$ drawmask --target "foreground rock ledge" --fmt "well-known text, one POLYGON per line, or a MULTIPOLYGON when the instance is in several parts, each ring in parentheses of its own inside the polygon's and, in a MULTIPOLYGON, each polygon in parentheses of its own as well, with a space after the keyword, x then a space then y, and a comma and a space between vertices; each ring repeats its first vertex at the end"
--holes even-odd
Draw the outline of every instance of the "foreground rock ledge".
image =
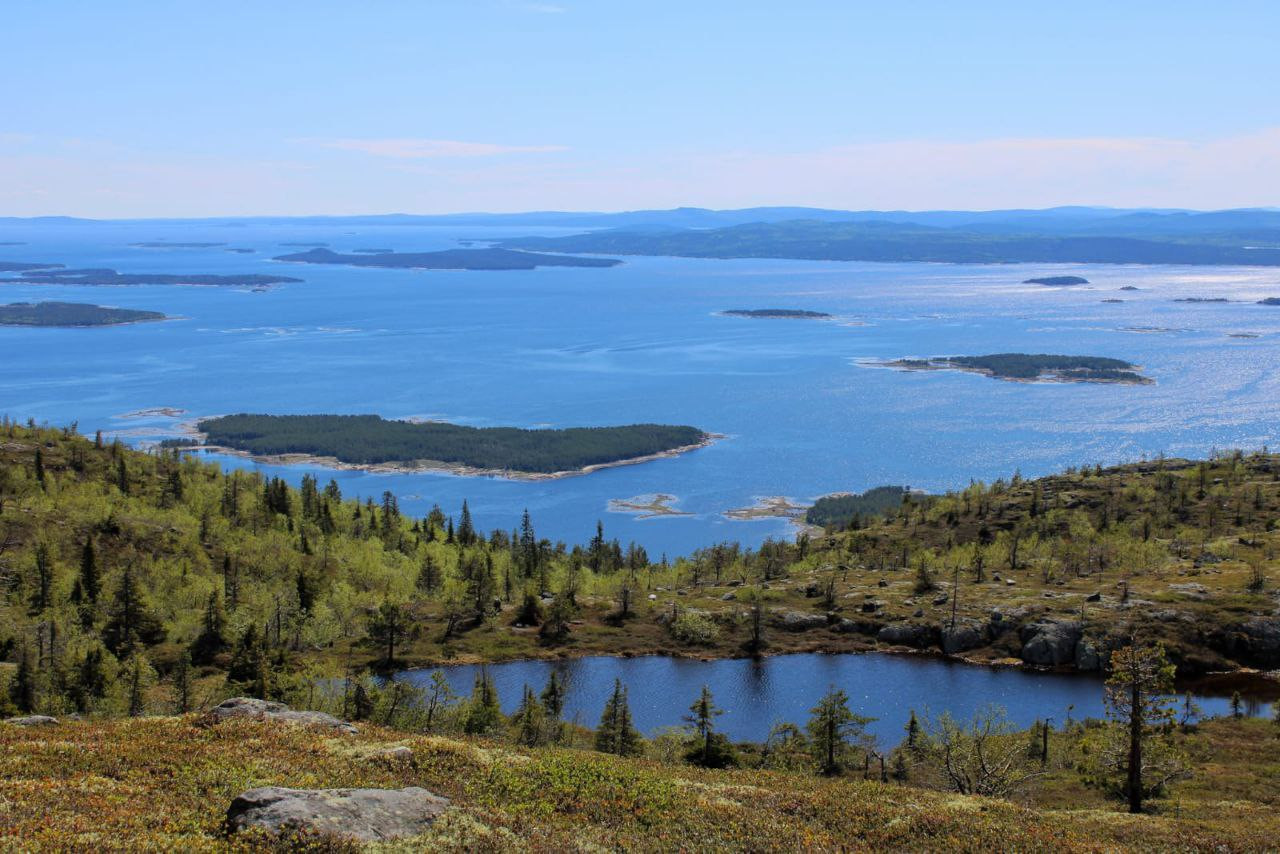
POLYGON ((356 727, 329 714, 315 711, 297 711, 282 703, 252 698, 238 697, 226 700, 209 711, 207 717, 210 722, 215 723, 234 717, 245 717, 260 720, 282 721, 286 722, 327 728, 350 734, 357 733, 356 727))
POLYGON ((350 789, 308 790, 277 787, 265 787, 247 790, 234 800, 227 811, 227 826, 232 833, 259 827, 274 833, 300 831, 363 841, 391 840, 423 833, 450 804, 450 800, 418 787, 395 789, 350 789))

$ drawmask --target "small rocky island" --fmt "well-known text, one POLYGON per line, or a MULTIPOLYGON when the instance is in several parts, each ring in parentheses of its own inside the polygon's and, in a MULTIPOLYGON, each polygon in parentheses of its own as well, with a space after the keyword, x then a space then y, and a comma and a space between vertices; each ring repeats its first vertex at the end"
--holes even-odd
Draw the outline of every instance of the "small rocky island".
POLYGON ((1032 278, 1023 281, 1022 284, 1035 284, 1049 286, 1070 286, 1081 285, 1090 283, 1088 279, 1080 276, 1065 275, 1048 277, 1032 278))
POLYGON ((36 303, 13 303, 0 306, 0 326, 55 327, 99 327, 165 320, 167 316, 160 312, 106 307, 90 304, 48 301, 36 303))
POLYGON ((341 254, 327 249, 317 248, 309 251, 279 256, 274 260, 297 263, 324 264, 406 269, 499 271, 510 270, 532 270, 539 267, 577 267, 600 268, 612 267, 622 263, 617 259, 554 255, 498 248, 456 249, 416 253, 341 254))
POLYGON ((1273 306, 1280 306, 1280 297, 1269 297, 1258 301, 1258 305, 1273 306))
POLYGON ((1198 297, 1186 297, 1184 298, 1177 298, 1173 300, 1174 302, 1185 303, 1230 303, 1231 299, 1219 297, 1214 298, 1198 297))
POLYGON ((255 274, 234 274, 230 275, 194 274, 120 273, 111 269, 94 268, 90 269, 38 269, 23 273, 17 278, 4 281, 28 284, 100 286, 149 285, 179 285, 263 287, 277 284, 302 282, 301 279, 286 276, 255 274))
POLYGON ((1123 360, 1105 357, 1043 354, 1004 353, 979 356, 954 356, 923 359, 899 359, 882 364, 901 370, 953 370, 977 373, 996 379, 1023 382, 1075 382, 1129 384, 1153 384, 1153 380, 1138 373, 1138 366, 1123 360))
MULTIPOLYGON (((562 429, 481 428, 440 422, 419 422, 385 419, 375 415, 282 415, 238 414, 200 420, 195 427, 208 449, 228 450, 275 461, 312 462, 343 467, 384 470, 447 470, 456 474, 501 476, 540 479, 587 473, 600 468, 636 463, 675 455, 709 445, 716 437, 692 426, 650 424, 562 429)), ((170 440, 171 447, 201 447, 191 440, 170 440)))
POLYGON ((721 312, 725 316, 752 318, 779 319, 827 319, 833 316, 828 313, 816 311, 793 309, 732 309, 721 312))

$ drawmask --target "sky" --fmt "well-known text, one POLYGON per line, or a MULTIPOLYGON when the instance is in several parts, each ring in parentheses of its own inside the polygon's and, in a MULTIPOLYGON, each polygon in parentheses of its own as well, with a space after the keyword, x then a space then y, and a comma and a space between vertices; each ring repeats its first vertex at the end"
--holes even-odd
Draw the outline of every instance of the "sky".
POLYGON ((98 217, 407 213, 804 205, 849 209, 984 209, 1075 204, 1201 208, 1280 205, 1280 6, 1276 0, 1076 0, 1072 2, 767 0, 306 0, 202 0, 5 0, 0 18, 0 216, 67 215, 98 217))

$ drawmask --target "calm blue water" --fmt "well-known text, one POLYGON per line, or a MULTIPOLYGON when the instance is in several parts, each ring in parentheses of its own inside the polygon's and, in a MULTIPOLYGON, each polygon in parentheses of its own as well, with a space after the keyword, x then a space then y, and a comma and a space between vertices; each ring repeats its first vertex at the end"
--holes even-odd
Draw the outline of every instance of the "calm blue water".
MULTIPOLYGON (((725 710, 716 725, 734 740, 763 740, 775 722, 805 723, 811 709, 831 685, 847 691, 853 711, 879 719, 867 728, 885 748, 898 743, 911 710, 935 717, 947 712, 963 720, 991 703, 1006 708, 1009 720, 1022 727, 1050 716, 1058 726, 1070 715, 1075 719, 1104 716, 1102 682, 1092 677, 982 667, 929 658, 869 653, 861 654, 791 654, 763 658, 704 661, 657 656, 630 658, 594 657, 563 661, 520 661, 486 666, 508 714, 518 706, 525 683, 540 692, 553 669, 570 684, 565 718, 594 728, 617 677, 626 686, 637 727, 647 734, 668 726, 678 726, 704 684, 710 687, 717 704, 725 710)), ((478 666, 443 667, 453 690, 470 695, 478 666)), ((1199 697, 1204 715, 1228 715, 1230 700, 1220 697, 1199 697)), ((430 679, 428 670, 402 672, 399 677, 423 685, 430 679)), ((1254 698, 1245 704, 1249 714, 1266 714, 1269 707, 1254 698)))
MULTIPOLYGON (((1076 464, 1274 444, 1280 408, 1280 310, 1250 303, 1280 293, 1280 270, 1050 265, 982 266, 635 258, 609 270, 562 269, 506 272, 414 272, 276 264, 284 241, 329 242, 337 251, 372 246, 407 251, 452 247, 459 238, 491 238, 535 229, 264 227, 148 225, 0 227, 0 241, 25 240, 29 246, 0 247, 0 258, 155 272, 284 272, 307 280, 259 294, 240 289, 173 287, 78 288, 0 285, 6 301, 59 299, 162 310, 181 319, 166 323, 94 330, 0 329, 0 412, 122 434, 138 443, 173 431, 173 419, 120 419, 121 414, 149 407, 177 407, 193 417, 241 411, 378 413, 390 417, 429 416, 472 425, 603 425, 650 421, 692 424, 730 437, 710 448, 673 459, 551 482, 526 483, 431 474, 381 475, 336 473, 346 494, 397 493, 405 510, 423 514, 434 501, 453 513, 467 497, 481 527, 513 527, 526 506, 541 536, 584 542, 602 517, 608 534, 674 555, 719 539, 755 542, 791 531, 783 520, 730 521, 720 514, 774 494, 805 500, 830 492, 898 482, 933 491, 1012 474, 1036 475, 1076 464), (1016 385, 957 373, 904 373, 860 366, 858 360, 1016 350, 1117 356, 1142 364, 1157 386, 1016 385), (608 501, 655 493, 672 493, 689 516, 644 520, 608 510, 608 501), (734 307, 797 307, 835 313, 835 322, 747 320, 715 316, 734 307), (130 249, 128 243, 158 240, 223 242, 257 251, 130 249), (1027 277, 1060 273, 1084 274, 1096 284, 1068 290, 1018 284, 1027 277), (1226 296, 1247 302, 1202 305, 1172 302, 1179 296, 1226 296)), ((297 482, 304 467, 275 471, 297 482)))

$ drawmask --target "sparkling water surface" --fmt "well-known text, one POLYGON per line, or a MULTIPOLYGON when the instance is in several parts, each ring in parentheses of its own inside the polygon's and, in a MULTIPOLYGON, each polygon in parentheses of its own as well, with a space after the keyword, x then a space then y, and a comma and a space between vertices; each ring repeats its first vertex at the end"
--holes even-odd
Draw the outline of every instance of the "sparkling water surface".
MULTIPOLYGON (((525 482, 430 473, 381 474, 313 469, 322 481, 335 476, 347 495, 376 496, 391 489, 407 512, 424 514, 434 501, 453 514, 466 497, 481 528, 513 527, 527 507, 541 536, 583 543, 603 518, 607 535, 643 543, 655 559, 725 539, 754 543, 795 530, 782 518, 736 522, 721 515, 772 495, 807 501, 827 493, 893 483, 936 491, 1013 474, 1040 475, 1071 465, 1273 444, 1280 407, 1280 309, 1255 302, 1280 293, 1280 272, 1275 269, 1084 265, 967 265, 629 258, 618 268, 489 272, 382 270, 278 263, 270 257, 300 250, 283 242, 325 242, 338 252, 370 246, 420 252, 543 229, 148 224, 1 226, 0 239, 29 245, 0 247, 0 260, 43 261, 132 272, 281 273, 306 280, 257 293, 247 288, 149 286, 88 287, 0 284, 3 302, 55 299, 159 310, 177 318, 168 322, 96 329, 0 329, 0 412, 118 434, 136 444, 172 434, 178 421, 222 413, 375 413, 388 417, 431 417, 469 425, 581 426, 653 422, 691 424, 727 437, 708 448, 674 458, 552 481, 525 482), (868 365, 878 359, 1013 351, 1112 356, 1140 364, 1155 386, 1011 383, 958 372, 901 372, 868 365), (645 519, 609 510, 609 500, 670 493, 684 515, 645 519), (719 316, 723 309, 776 307, 828 311, 834 320, 761 320, 719 316), (130 243, 214 241, 256 250, 134 248, 130 243), (1083 274, 1091 285, 1065 288, 1020 284, 1027 277, 1083 274), (181 418, 120 416, 156 406, 185 410, 181 418), (1176 302, 1191 298, 1229 297, 1230 303, 1176 302)), ((258 467, 297 482, 308 467, 258 467)))

